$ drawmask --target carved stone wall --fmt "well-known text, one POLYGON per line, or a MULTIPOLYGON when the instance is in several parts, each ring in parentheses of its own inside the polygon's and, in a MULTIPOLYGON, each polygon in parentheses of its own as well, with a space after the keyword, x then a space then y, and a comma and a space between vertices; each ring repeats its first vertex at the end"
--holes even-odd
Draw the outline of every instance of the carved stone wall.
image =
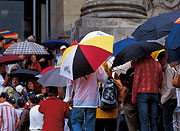
POLYGON ((147 17, 146 13, 146 9, 144 5, 144 1, 142 0, 92 0, 86 0, 85 4, 82 6, 81 11, 80 19, 76 22, 74 29, 74 35, 75 39, 88 33, 92 31, 94 31, 99 30, 115 36, 115 42, 123 39, 127 37, 127 36, 131 36, 132 33, 136 27, 145 21, 147 17))

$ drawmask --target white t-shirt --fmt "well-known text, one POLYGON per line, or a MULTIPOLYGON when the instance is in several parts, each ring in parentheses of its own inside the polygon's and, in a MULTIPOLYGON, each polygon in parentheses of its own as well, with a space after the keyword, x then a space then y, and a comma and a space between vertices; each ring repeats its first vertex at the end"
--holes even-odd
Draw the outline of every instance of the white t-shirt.
POLYGON ((44 123, 43 118, 43 114, 42 114, 38 111, 39 105, 35 105, 37 106, 32 107, 30 111, 30 125, 29 129, 31 130, 35 130, 42 129, 43 125, 43 121, 44 123))
POLYGON ((5 81, 3 77, 2 76, 1 74, 0 77, 0 94, 4 89, 6 87, 2 86, 5 81))

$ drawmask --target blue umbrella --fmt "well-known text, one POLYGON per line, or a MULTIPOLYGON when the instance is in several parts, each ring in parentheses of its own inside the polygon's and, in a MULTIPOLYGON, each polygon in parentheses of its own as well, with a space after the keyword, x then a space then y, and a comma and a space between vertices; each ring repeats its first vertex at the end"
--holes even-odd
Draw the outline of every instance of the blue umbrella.
POLYGON ((116 56, 119 52, 127 46, 132 44, 137 42, 136 41, 136 40, 132 38, 128 38, 123 40, 122 40, 115 43, 114 42, 113 48, 113 52, 112 56, 116 56))
POLYGON ((63 87, 67 85, 66 83, 67 79, 66 77, 60 75, 60 68, 55 68, 51 69, 51 70, 44 74, 39 78, 37 82, 39 82, 42 86, 46 87, 50 86, 63 87))
POLYGON ((180 14, 180 11, 178 11, 174 12, 161 14, 157 16, 153 17, 149 19, 143 24, 137 27, 135 31, 134 31, 132 35, 137 41, 150 40, 156 40, 165 36, 169 33, 175 21, 179 18, 180 14))
POLYGON ((65 41, 63 40, 54 39, 50 40, 47 40, 42 43, 42 45, 43 45, 49 49, 52 50, 56 50, 54 49, 58 46, 66 45, 64 46, 69 47, 69 44, 65 41))
POLYGON ((180 47, 176 49, 170 49, 166 48, 166 51, 168 55, 168 63, 175 62, 179 62, 180 60, 180 47))
POLYGON ((179 47, 180 45, 180 21, 178 24, 178 19, 176 23, 175 21, 175 25, 174 23, 172 30, 171 28, 171 31, 168 36, 166 42, 166 48, 171 49, 175 49, 179 47))

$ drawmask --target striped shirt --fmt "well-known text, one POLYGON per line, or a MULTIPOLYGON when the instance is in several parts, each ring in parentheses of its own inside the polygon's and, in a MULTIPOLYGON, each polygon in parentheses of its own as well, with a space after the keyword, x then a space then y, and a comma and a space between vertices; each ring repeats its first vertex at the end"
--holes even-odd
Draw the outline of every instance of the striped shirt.
POLYGON ((18 117, 15 109, 10 103, 6 101, 6 102, 0 104, 0 115, 2 119, 1 124, 1 131, 13 131, 17 130, 15 128, 16 121, 18 117))
POLYGON ((161 88, 162 82, 162 68, 159 62, 155 61, 151 56, 147 56, 137 62, 135 66, 135 71, 133 84, 132 93, 132 102, 135 103, 136 103, 136 98, 138 93, 158 93, 158 88, 161 88))

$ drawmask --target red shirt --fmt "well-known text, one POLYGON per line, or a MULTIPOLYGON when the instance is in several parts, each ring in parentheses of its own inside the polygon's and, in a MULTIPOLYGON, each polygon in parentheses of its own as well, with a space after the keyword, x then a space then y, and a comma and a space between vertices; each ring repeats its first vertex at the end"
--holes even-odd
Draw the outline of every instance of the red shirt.
POLYGON ((66 117, 67 118, 69 114, 69 108, 66 103, 59 99, 59 98, 52 96, 54 97, 50 97, 46 100, 41 103, 39 108, 39 112, 43 114, 44 114, 44 118, 43 131, 64 131, 64 117, 66 117))
POLYGON ((162 82, 162 68, 159 62, 155 61, 151 56, 147 56, 137 62, 135 66, 135 71, 133 84, 132 93, 132 102, 135 103, 136 103, 137 92, 138 93, 158 93, 158 88, 161 88, 162 82))

